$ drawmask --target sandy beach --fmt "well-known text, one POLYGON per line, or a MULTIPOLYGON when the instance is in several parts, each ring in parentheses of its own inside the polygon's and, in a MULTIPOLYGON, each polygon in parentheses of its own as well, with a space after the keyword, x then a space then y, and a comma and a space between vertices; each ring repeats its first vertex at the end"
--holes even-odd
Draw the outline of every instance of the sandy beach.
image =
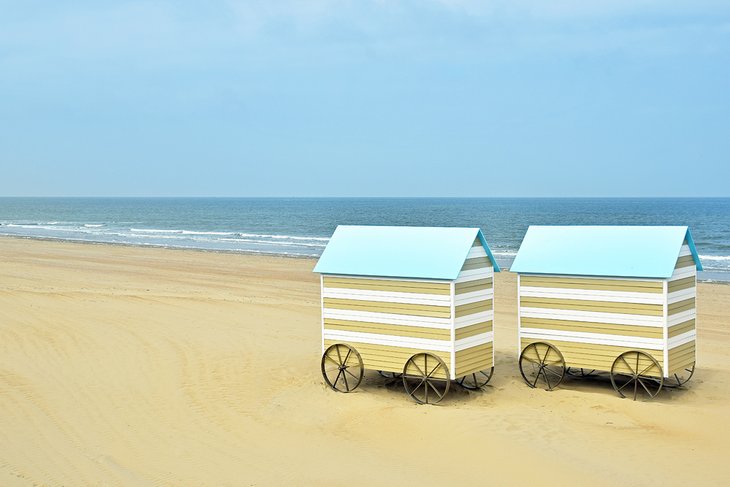
POLYGON ((568 380, 556 391, 531 390, 523 383, 517 367, 516 278, 508 272, 497 275, 495 334, 497 365, 491 384, 481 392, 467 392, 454 384, 448 397, 438 406, 418 406, 407 397, 399 381, 388 381, 370 370, 358 391, 341 395, 325 387, 319 369, 321 347, 319 277, 311 272, 316 261, 207 252, 0 238, 0 485, 232 485, 529 485, 727 485, 730 438, 725 431, 730 412, 730 333, 727 326, 730 286, 700 283, 698 287, 698 371, 685 390, 665 390, 652 403, 619 399, 606 377, 568 380))

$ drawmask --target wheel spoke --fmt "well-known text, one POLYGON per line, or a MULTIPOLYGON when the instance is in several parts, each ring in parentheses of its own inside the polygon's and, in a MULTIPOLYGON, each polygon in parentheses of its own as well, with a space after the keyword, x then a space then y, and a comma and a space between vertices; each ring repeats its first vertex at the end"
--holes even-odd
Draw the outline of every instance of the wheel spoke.
POLYGON ((549 380, 549 378, 545 371, 545 368, 543 368, 542 371, 543 376, 547 384, 548 388, 548 390, 552 390, 552 386, 549 380))
POLYGON ((347 380, 347 376, 344 372, 346 371, 346 369, 342 369, 341 374, 342 372, 342 377, 344 381, 346 390, 348 392, 350 391, 349 384, 347 380))
POLYGON ((620 387, 619 386, 618 391, 620 391, 628 385, 635 379, 631 378, 629 380, 620 387))
POLYGON ((329 360, 333 363, 334 363, 338 368, 341 364, 334 360, 331 356, 327 354, 326 356, 325 354, 325 358, 329 360))
POLYGON ((559 374, 558 372, 546 367, 542 370, 545 371, 549 372, 558 378, 562 377, 562 374, 559 374))
POLYGON ((540 370, 538 370, 535 376, 535 379, 532 385, 533 388, 535 388, 539 379, 540 375, 540 370))
POLYGON ((339 368, 338 373, 334 381, 333 380, 333 384, 335 387, 336 388, 338 382, 343 372, 341 368, 340 370, 339 368))
POLYGON ((639 373, 638 376, 644 376, 647 371, 652 368, 656 366, 655 365, 652 361, 652 363, 639 373))
POLYGON ((439 361, 436 366, 434 368, 428 375, 428 376, 426 377, 431 378, 434 372, 441 367, 441 363, 439 361))
POLYGON ((651 393, 644 383, 639 377, 637 380, 650 397, 654 397, 656 395, 651 393))
POLYGON ((425 377, 427 376, 413 360, 409 360, 409 362, 408 363, 414 366, 418 371, 421 375, 421 377, 425 377))
POLYGON ((634 389, 633 400, 635 401, 637 397, 638 387, 638 378, 634 378, 634 389))
POLYGON ((345 369, 345 371, 346 373, 351 375, 356 381, 359 378, 356 375, 349 371, 349 367, 348 369, 345 369))
POLYGON ((535 360, 528 357, 524 355, 522 357, 524 360, 534 364, 540 364, 541 362, 535 360))
POLYGON ((626 360, 622 354, 620 357, 621 359, 627 367, 632 374, 635 373, 635 369, 634 371, 626 360))
POLYGON ((439 398, 439 400, 443 398, 443 396, 439 391, 432 383, 431 381, 427 381, 428 386, 430 386, 437 395, 439 398))

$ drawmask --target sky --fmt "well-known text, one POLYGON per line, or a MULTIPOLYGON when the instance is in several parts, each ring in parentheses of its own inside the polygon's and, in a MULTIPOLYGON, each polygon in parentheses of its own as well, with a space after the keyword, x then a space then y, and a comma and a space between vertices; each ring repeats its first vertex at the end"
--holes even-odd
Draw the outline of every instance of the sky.
POLYGON ((730 196, 730 5, 729 1, 577 0, 380 0, 74 1, 0 0, 0 196, 730 196))

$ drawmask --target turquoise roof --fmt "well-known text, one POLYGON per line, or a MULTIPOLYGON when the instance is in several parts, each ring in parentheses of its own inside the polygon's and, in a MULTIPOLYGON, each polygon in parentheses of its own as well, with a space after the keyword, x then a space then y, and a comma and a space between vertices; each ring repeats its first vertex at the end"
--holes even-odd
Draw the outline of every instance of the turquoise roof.
POLYGON ((673 272, 685 237, 699 271, 702 267, 690 232, 687 226, 530 226, 510 270, 519 273, 551 274, 648 278, 669 278, 673 272))
POLYGON ((475 239, 479 238, 496 271, 500 270, 480 229, 475 228, 425 227, 388 226, 340 226, 336 229, 313 271, 326 274, 453 280, 457 278, 475 239))

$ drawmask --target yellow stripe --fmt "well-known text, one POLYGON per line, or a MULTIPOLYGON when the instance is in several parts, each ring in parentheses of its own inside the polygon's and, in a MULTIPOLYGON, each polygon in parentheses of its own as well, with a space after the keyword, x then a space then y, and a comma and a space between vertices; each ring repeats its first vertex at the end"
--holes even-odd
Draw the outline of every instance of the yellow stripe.
POLYGON ((439 329, 411 326, 386 324, 382 323, 366 322, 325 318, 324 323, 325 330, 336 330, 387 335, 411 338, 423 338, 439 340, 451 340, 451 332, 447 329, 439 329))
POLYGON ((670 293, 678 291, 695 287, 695 276, 685 278, 676 280, 668 283, 668 292, 670 293))
MULTIPOLYGON (((336 343, 345 343, 356 349, 360 354, 366 369, 378 370, 401 373, 407 360, 415 354, 424 352, 423 350, 410 348, 382 345, 376 345, 361 343, 353 341, 345 342, 329 340, 325 340, 325 348, 336 343)), ((450 354, 447 352, 430 351, 426 352, 440 357, 448 367, 450 363, 450 354)), ((444 378, 445 374, 436 374, 439 378, 444 378)))
POLYGON ((695 355, 696 345, 694 341, 692 341, 669 350, 668 354, 669 364, 669 373, 671 374, 680 372, 689 367, 694 363, 696 359, 695 355))
POLYGON ((492 343, 488 343, 475 346, 456 352, 455 363, 456 366, 455 377, 462 377, 468 374, 484 370, 489 370, 493 365, 493 360, 492 343))
POLYGON ((324 298, 324 307, 328 309, 335 309, 384 313, 397 314, 427 317, 446 318, 450 318, 450 307, 443 306, 383 302, 334 298, 324 298))
MULTIPOLYGON (((550 340, 548 342, 557 347, 564 357, 567 367, 594 369, 605 371, 610 371, 614 361, 621 353, 631 350, 638 350, 643 351, 654 357, 658 361, 660 365, 663 363, 663 352, 660 350, 653 350, 630 347, 569 342, 550 340)), ((540 341, 547 341, 542 339, 521 338, 521 348, 523 349, 530 343, 540 341)))
POLYGON ((488 311, 493 309, 492 300, 488 298, 488 300, 479 301, 477 302, 456 306, 455 311, 455 317, 457 318, 481 312, 488 311))
POLYGON ((574 310, 598 312, 655 316, 663 316, 663 306, 659 304, 627 303, 619 302, 612 302, 555 298, 520 297, 520 305, 525 307, 544 308, 566 310, 574 310))
POLYGON ((492 289, 492 278, 484 278, 486 279, 481 279, 459 283, 455 283, 455 294, 457 295, 484 290, 492 289))
POLYGON ((690 310, 695 308, 695 298, 694 297, 685 300, 670 304, 669 303, 668 310, 668 315, 673 315, 685 311, 690 310))
POLYGON ((356 278, 343 278, 329 277, 325 276, 323 280, 324 287, 337 288, 399 292, 405 292, 425 294, 446 295, 450 295, 450 283, 418 282, 395 280, 360 279, 356 278))
POLYGON ((460 271, 464 271, 482 268, 488 268, 492 267, 491 261, 486 257, 479 257, 467 259, 460 271))
POLYGON ((579 278, 549 277, 551 276, 520 276, 520 282, 521 286, 556 288, 599 290, 627 292, 663 293, 663 288, 662 282, 648 281, 613 280, 605 279, 579 278))
POLYGON ((677 263, 676 261, 675 269, 692 266, 696 265, 695 264, 694 259, 692 255, 686 255, 688 256, 683 256, 678 258, 677 263))
POLYGON ((492 320, 456 329, 455 332, 455 339, 457 340, 492 331, 492 320))
POLYGON ((695 321, 696 320, 692 319, 669 327, 668 332, 668 337, 671 338, 682 334, 695 329, 695 321))
POLYGON ((564 321, 553 319, 523 317, 521 320, 521 327, 526 328, 536 328, 550 330, 556 330, 595 333, 626 336, 653 338, 663 338, 663 328, 635 325, 631 325, 599 323, 580 321, 564 321))

